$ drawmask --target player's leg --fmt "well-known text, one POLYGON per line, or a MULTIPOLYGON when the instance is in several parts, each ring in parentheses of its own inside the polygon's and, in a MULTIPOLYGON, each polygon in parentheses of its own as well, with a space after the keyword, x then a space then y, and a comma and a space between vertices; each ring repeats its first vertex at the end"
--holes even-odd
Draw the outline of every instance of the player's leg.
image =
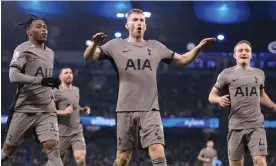
POLYGON ((228 133, 228 139, 227 137, 228 143, 228 151, 229 165, 232 166, 243 166, 244 164, 244 157, 246 150, 246 143, 243 138, 244 137, 244 133, 243 130, 230 130, 228 133))
POLYGON ((149 154, 152 161, 153 166, 166 166, 167 164, 164 148, 164 145, 162 144, 153 144, 149 146, 149 154))
POLYGON ((71 144, 73 152, 74 157, 77 164, 77 166, 86 166, 86 146, 84 137, 82 132, 79 133, 72 136, 71 144))
POLYGON ((18 146, 13 146, 9 145, 6 143, 5 142, 1 151, 1 163, 3 163, 11 158, 14 153, 18 148, 18 146))
POLYGON ((132 151, 132 149, 128 150, 117 150, 116 157, 115 162, 114 160, 113 166, 127 166, 131 159, 132 151))
POLYGON ((153 166, 166 166, 167 164, 164 147, 165 143, 164 136, 164 132, 163 130, 161 116, 159 111, 150 111, 148 112, 141 112, 140 115, 140 121, 141 127, 140 132, 139 130, 141 140, 141 144, 143 148, 148 148, 149 154, 152 161, 153 166))
POLYGON ((267 146, 266 132, 265 132, 264 128, 257 128, 253 130, 252 131, 250 134, 248 144, 248 148, 250 152, 254 162, 254 166, 266 166, 267 146))
POLYGON ((75 160, 77 164, 77 166, 86 166, 86 159, 85 161, 86 155, 86 150, 74 150, 73 153, 75 160))
POLYGON ((242 160, 229 160, 229 166, 243 166, 244 164, 244 158, 240 159, 242 160))
POLYGON ((254 165, 255 166, 267 166, 266 161, 266 156, 262 156, 258 155, 259 156, 255 156, 253 157, 254 165))
POLYGON ((35 121, 35 114, 29 114, 18 112, 14 112, 13 116, 12 114, 12 119, 10 123, 6 139, 1 152, 1 163, 2 163, 8 160, 14 153, 23 142, 24 140, 24 138, 29 130, 31 128, 35 121))
POLYGON ((60 152, 58 146, 59 136, 58 129, 57 118, 55 113, 42 113, 37 120, 36 128, 36 132, 38 136, 39 141, 41 142, 46 153, 46 155, 48 159, 47 166, 63 166, 63 164, 60 156, 60 152))
POLYGON ((127 166, 131 158, 132 152, 133 147, 134 149, 134 134, 132 131, 132 129, 134 125, 132 119, 132 112, 118 112, 116 113, 116 117, 117 141, 117 149, 116 158, 114 162, 113 166, 127 166))
POLYGON ((58 147, 60 151, 60 155, 63 162, 63 163, 65 162, 67 153, 70 146, 70 144, 71 136, 60 136, 59 138, 58 147))

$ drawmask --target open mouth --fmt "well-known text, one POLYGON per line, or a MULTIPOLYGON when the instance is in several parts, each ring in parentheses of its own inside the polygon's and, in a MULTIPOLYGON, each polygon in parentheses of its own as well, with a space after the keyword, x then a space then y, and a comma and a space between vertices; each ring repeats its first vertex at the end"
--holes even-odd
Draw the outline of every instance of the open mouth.
POLYGON ((247 57, 241 57, 241 59, 247 59, 247 57))
POLYGON ((41 37, 43 38, 47 38, 47 35, 46 34, 42 34, 41 37))

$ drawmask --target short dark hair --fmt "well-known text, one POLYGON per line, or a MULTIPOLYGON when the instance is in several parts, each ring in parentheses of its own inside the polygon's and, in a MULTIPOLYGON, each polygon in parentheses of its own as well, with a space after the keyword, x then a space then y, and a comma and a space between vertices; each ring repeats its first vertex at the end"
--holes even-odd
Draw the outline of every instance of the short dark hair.
POLYGON ((41 17, 35 16, 37 15, 29 14, 29 16, 27 20, 23 22, 18 24, 18 26, 28 29, 30 29, 31 26, 33 22, 37 20, 41 20, 47 25, 50 23, 45 19, 41 17))
POLYGON ((60 70, 59 74, 61 74, 64 69, 71 69, 73 73, 73 69, 69 66, 63 66, 60 70))
POLYGON ((133 13, 143 14, 144 16, 144 12, 140 9, 134 9, 130 10, 127 14, 127 18, 133 13))
POLYGON ((236 52, 236 47, 240 44, 245 43, 249 45, 252 51, 252 46, 250 42, 247 40, 242 40, 238 42, 234 47, 234 52, 236 52))

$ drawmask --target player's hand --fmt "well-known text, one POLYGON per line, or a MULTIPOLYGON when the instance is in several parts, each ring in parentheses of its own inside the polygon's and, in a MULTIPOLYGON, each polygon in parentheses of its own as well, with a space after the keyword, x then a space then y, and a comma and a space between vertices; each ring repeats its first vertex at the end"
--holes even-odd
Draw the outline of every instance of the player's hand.
POLYGON ((61 83, 61 81, 60 80, 56 78, 49 77, 47 78, 42 78, 41 83, 42 86, 50 87, 57 88, 58 89, 61 83))
POLYGON ((205 158, 205 162, 209 162, 211 160, 209 158, 205 158))
POLYGON ((65 112, 64 110, 65 115, 71 115, 73 112, 73 107, 74 106, 70 105, 65 109, 65 112))
POLYGON ((214 43, 215 43, 216 39, 217 38, 206 38, 202 40, 196 47, 201 51, 205 49, 210 45, 214 43))
POLYGON ((85 115, 89 115, 91 111, 89 107, 88 106, 84 106, 86 107, 83 107, 83 112, 85 115))
POLYGON ((221 96, 219 99, 219 105, 224 108, 229 106, 230 105, 229 96, 230 95, 223 95, 225 96, 221 96))
POLYGON ((102 32, 98 33, 96 33, 92 38, 92 42, 93 40, 95 44, 98 44, 102 42, 107 36, 108 35, 106 35, 102 32))

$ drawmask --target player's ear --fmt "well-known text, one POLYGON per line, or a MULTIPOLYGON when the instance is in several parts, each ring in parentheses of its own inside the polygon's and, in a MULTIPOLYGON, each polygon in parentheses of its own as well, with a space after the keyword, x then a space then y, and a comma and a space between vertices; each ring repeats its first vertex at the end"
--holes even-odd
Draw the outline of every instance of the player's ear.
POLYGON ((127 24, 126 22, 125 27, 128 31, 128 23, 127 24))
POLYGON ((26 32, 28 36, 32 36, 30 29, 29 28, 26 32))
POLYGON ((147 24, 145 24, 145 31, 147 28, 147 24))
POLYGON ((61 80, 62 80, 61 73, 60 71, 59 78, 61 80))
POLYGON ((234 51, 233 56, 236 60, 236 53, 234 51))

